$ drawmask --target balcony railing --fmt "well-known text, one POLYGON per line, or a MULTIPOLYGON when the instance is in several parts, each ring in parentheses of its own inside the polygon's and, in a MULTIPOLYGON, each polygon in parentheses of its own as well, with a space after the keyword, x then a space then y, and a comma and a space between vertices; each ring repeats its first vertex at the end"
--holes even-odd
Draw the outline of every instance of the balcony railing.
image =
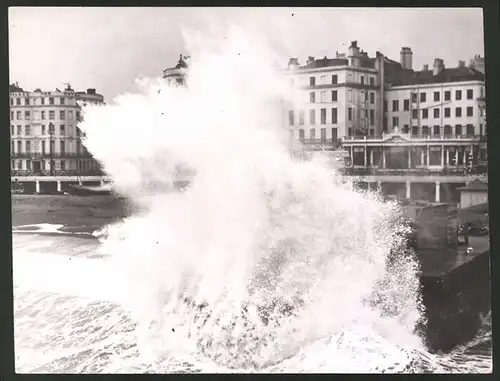
POLYGON ((336 148, 340 147, 341 143, 342 142, 338 139, 333 140, 331 139, 299 139, 299 141, 304 147, 321 149, 322 148, 330 150, 334 148, 336 148))
POLYGON ((51 174, 50 170, 33 171, 31 170, 11 170, 11 177, 17 177, 40 176, 103 176, 107 175, 101 170, 97 169, 93 169, 89 170, 54 170, 51 174))
POLYGON ((48 152, 33 152, 29 153, 23 152, 11 152, 11 158, 25 158, 29 159, 40 158, 45 158, 50 159, 50 157, 55 158, 65 158, 84 159, 88 159, 93 157, 90 153, 72 153, 68 152, 64 153, 53 153, 52 155, 48 152))
MULTIPOLYGON (((414 140, 430 140, 434 141, 455 139, 458 140, 469 140, 482 142, 486 142, 487 138, 485 135, 477 136, 479 135, 465 134, 442 134, 438 135, 424 134, 415 135, 407 134, 403 134, 405 139, 414 140)), ((371 140, 382 140, 387 138, 387 133, 386 135, 368 136, 347 136, 342 139, 343 142, 348 141, 371 140)))
POLYGON ((487 166, 479 166, 476 168, 469 169, 464 167, 454 168, 450 168, 436 169, 438 170, 424 168, 408 169, 394 169, 372 168, 360 167, 362 168, 350 167, 340 169, 341 173, 348 176, 379 176, 383 175, 394 176, 405 176, 409 175, 420 176, 427 176, 431 175, 444 176, 454 176, 477 175, 487 174, 487 166))

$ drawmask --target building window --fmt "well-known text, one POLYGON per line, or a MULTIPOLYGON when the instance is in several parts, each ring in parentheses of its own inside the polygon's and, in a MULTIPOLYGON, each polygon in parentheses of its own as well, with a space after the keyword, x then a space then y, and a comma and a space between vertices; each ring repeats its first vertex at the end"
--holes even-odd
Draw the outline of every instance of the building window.
POLYGON ((338 75, 332 75, 332 84, 338 84, 338 75))
POLYGON ((418 126, 412 126, 412 136, 418 136, 418 126))
POLYGON ((16 98, 16 105, 21 105, 21 99, 20 98, 16 98))
POLYGON ((76 111, 76 120, 79 121, 80 121, 80 111, 76 111))
POLYGON ((304 124, 304 110, 299 110, 299 124, 302 125, 304 124))
POLYGON ((41 135, 45 135, 46 131, 45 129, 45 125, 41 125, 41 135))
POLYGON ((412 93, 411 95, 411 99, 412 103, 416 103, 417 101, 417 93, 412 93))
POLYGON ((315 92, 311 92, 310 95, 310 103, 315 103, 315 92))
POLYGON ((12 110, 10 113, 10 118, 11 120, 15 120, 14 116, 14 112, 12 110))
POLYGON ((352 121, 352 108, 349 107, 348 110, 348 121, 352 121))
POLYGON ((433 111, 433 117, 435 118, 439 118, 440 116, 440 109, 438 108, 434 108, 433 111))
POLYGON ((24 152, 28 153, 31 153, 31 143, 28 139, 26 142, 25 140, 25 145, 26 151, 24 152))
POLYGON ((422 127, 422 136, 425 137, 429 136, 429 127, 425 125, 423 126, 422 127))
POLYGON ((456 90, 456 100, 461 100, 462 98, 462 91, 460 90, 456 90))
POLYGON ((371 77, 369 78, 370 86, 374 87, 375 85, 375 81, 374 77, 371 77))
POLYGON ((445 101, 450 101, 451 99, 451 91, 445 91, 444 95, 445 99, 445 101))
POLYGON ((472 117, 473 115, 473 107, 467 107, 466 113, 467 111, 467 117, 472 117))
POLYGON ((440 100, 440 92, 436 92, 438 91, 434 92, 434 100, 435 102, 439 102, 440 100))
POLYGON ((45 100, 42 96, 41 98, 41 105, 44 105, 45 104, 45 100))
POLYGON ((47 142, 43 141, 41 143, 42 154, 45 154, 46 152, 46 143, 47 142))
POLYGON ((61 120, 65 120, 65 112, 64 110, 60 110, 60 118, 61 120))
POLYGON ((364 94, 364 102, 368 102, 369 96, 368 92, 366 92, 362 91, 362 94, 364 94))
POLYGON ((338 100, 338 94, 337 90, 334 90, 331 92, 332 102, 337 102, 338 100))
POLYGON ((25 101, 25 105, 28 105, 26 106, 30 105, 29 97, 28 99, 26 96, 25 101))
POLYGON ((60 98, 60 103, 61 105, 65 105, 65 98, 63 97, 60 98))
POLYGON ((421 93, 420 94, 420 102, 422 103, 426 102, 426 94, 427 93, 423 92, 421 93))
POLYGON ((384 112, 387 112, 388 108, 388 104, 387 100, 384 100, 384 112))
POLYGON ((351 137, 353 136, 353 129, 354 128, 350 127, 348 129, 348 136, 351 137))
POLYGON ((293 110, 289 110, 289 125, 293 126, 294 124, 294 112, 293 110))
POLYGON ((30 136, 31 134, 30 125, 25 125, 25 134, 26 136, 30 136))
POLYGON ((65 141, 60 141, 60 152, 61 154, 65 154, 65 141))
POLYGON ((49 105, 54 105, 54 98, 53 97, 49 97, 49 105))
POLYGON ((79 128, 77 126, 76 131, 76 136, 79 137, 81 136, 81 132, 79 128))
POLYGON ((22 135, 22 127, 21 125, 17 125, 17 133, 18 137, 20 135, 22 135))
POLYGON ((315 111, 316 110, 312 109, 310 111, 310 124, 313 125, 315 124, 315 111))
POLYGON ((18 153, 22 153, 22 143, 21 141, 17 141, 17 151, 18 153))
POLYGON ((392 120, 393 127, 398 127, 399 119, 398 117, 393 117, 392 120))
POLYGON ((399 111, 399 104, 398 100, 393 100, 392 103, 392 111, 399 111))
POLYGON ((460 107, 456 107, 455 112, 455 116, 457 117, 461 117, 462 115, 462 108, 460 107))
POLYGON ((321 103, 325 103, 327 102, 326 97, 326 91, 321 91, 320 94, 320 101, 321 103))
POLYGON ((348 89, 348 95, 347 93, 348 97, 348 102, 352 102, 353 98, 352 91, 351 89, 348 89))
POLYGON ((337 124, 338 122, 338 113, 337 108, 332 108, 331 112, 332 124, 337 124))
POLYGON ((65 160, 61 160, 60 163, 60 168, 63 172, 66 168, 65 163, 65 160))
POLYGON ((315 77, 310 77, 309 80, 310 80, 309 83, 310 81, 310 86, 315 86, 316 82, 315 81, 315 77))
POLYGON ((45 120, 46 119, 45 116, 45 111, 41 111, 41 120, 45 120))
POLYGON ((374 92, 370 92, 370 104, 374 104, 375 102, 375 94, 374 92))
POLYGON ((13 141, 11 141, 11 153, 14 153, 15 151, 15 142, 13 141))
POLYGON ((14 99, 12 98, 10 98, 10 104, 11 106, 14 105, 14 99))
POLYGON ((30 111, 25 111, 25 120, 30 120, 30 111))
POLYGON ((467 124, 466 129, 466 136, 468 137, 472 137, 474 134, 474 128, 472 124, 467 124))
POLYGON ((54 134, 54 126, 53 124, 49 124, 49 134, 54 134))
POLYGON ((18 120, 22 120, 22 115, 21 111, 17 111, 16 114, 16 119, 18 120))
POLYGON ((444 128, 444 135, 447 135, 448 136, 452 134, 452 129, 450 125, 445 125, 444 128))
POLYGON ((14 136, 15 132, 15 128, 14 125, 11 125, 11 136, 14 136))
POLYGON ((360 76, 360 83, 363 84, 364 84, 364 76, 360 76))
POLYGON ((409 132, 409 125, 405 124, 403 127, 403 133, 408 134, 409 132))
POLYGON ((52 110, 50 111, 49 112, 49 120, 54 120, 55 118, 55 112, 56 111, 52 110))
POLYGON ((321 124, 326 124, 326 110, 324 107, 320 112, 321 124))
POLYGON ((321 128, 321 140, 322 142, 326 142, 326 128, 321 128))
POLYGON ((473 98, 473 89, 468 89, 467 92, 467 98, 468 100, 472 100, 473 98))
POLYGON ((63 136, 64 136, 66 131, 65 128, 65 126, 66 125, 62 124, 60 126, 60 135, 63 136))
POLYGON ((459 124, 458 123, 455 127, 455 135, 460 136, 462 133, 462 126, 459 124))
POLYGON ((444 116, 445 118, 449 118, 451 115, 451 110, 448 106, 447 108, 444 108, 444 116))
POLYGON ((417 119, 418 117, 418 111, 417 109, 413 109, 412 112, 412 119, 417 119))
POLYGON ((373 109, 371 109, 370 112, 370 125, 372 125, 372 127, 375 123, 375 113, 373 109))
POLYGON ((422 109, 422 119, 428 119, 428 109, 422 109))
MULTIPOLYGON (((299 129, 299 140, 303 141, 305 137, 305 133, 304 129, 299 129)), ((77 148, 81 147, 78 144, 77 148)), ((78 149, 77 151, 79 151, 78 149)))
POLYGON ((438 125, 434 125, 433 130, 434 137, 435 136, 439 136, 440 134, 440 126, 438 125))
POLYGON ((312 128, 310 130, 310 139, 313 140, 315 139, 315 130, 316 129, 312 128))

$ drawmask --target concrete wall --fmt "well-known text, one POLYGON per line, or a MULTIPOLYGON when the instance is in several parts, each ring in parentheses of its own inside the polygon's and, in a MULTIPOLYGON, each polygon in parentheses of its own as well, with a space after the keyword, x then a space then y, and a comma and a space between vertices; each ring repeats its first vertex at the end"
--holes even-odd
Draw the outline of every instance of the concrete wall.
POLYGON ((477 191, 471 192, 472 191, 463 190, 461 193, 460 200, 460 204, 462 208, 489 202, 488 201, 488 195, 487 191, 481 192, 477 191))

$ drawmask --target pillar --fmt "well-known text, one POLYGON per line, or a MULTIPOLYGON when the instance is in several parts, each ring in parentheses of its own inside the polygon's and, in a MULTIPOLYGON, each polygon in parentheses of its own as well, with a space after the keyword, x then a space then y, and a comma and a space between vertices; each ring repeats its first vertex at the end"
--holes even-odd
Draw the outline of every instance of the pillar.
POLYGON ((455 164, 457 168, 458 166, 458 148, 460 147, 456 146, 455 149, 455 164))
POLYGON ((81 187, 82 184, 82 182, 81 178, 78 178, 78 183, 81 187))
POLYGON ((440 202, 440 182, 438 181, 436 181, 435 186, 435 193, 436 191, 435 200, 436 202, 440 202))
POLYGON ((381 181, 377 181, 377 187, 379 192, 383 191, 382 190, 382 183, 381 181))
POLYGON ((410 181, 406 181, 406 198, 409 199, 411 198, 411 183, 410 181))
POLYGON ((382 147, 382 154, 383 164, 382 166, 385 170, 386 166, 386 147, 382 147))
POLYGON ((40 194, 40 183, 37 179, 35 182, 36 190, 37 195, 39 192, 40 194))
POLYGON ((370 160, 371 166, 374 166, 374 149, 372 146, 372 149, 370 151, 370 160))
POLYGON ((364 149, 364 165, 366 168, 367 164, 367 147, 365 144, 364 149))
POLYGON ((409 146, 408 149, 408 169, 411 169, 411 146, 409 146))
POLYGON ((463 156, 463 165, 465 165, 466 161, 467 151, 468 150, 464 149, 463 156))
POLYGON ((60 194, 61 190, 61 181, 57 181, 57 192, 59 192, 60 194))
POLYGON ((447 146, 445 149, 445 165, 448 166, 449 164, 449 149, 447 146))
POLYGON ((421 158, 421 166, 425 165, 424 164, 424 147, 421 147, 421 156, 420 154, 421 158))
POLYGON ((441 167, 444 167, 445 152, 445 148, 443 144, 441 147, 441 167))

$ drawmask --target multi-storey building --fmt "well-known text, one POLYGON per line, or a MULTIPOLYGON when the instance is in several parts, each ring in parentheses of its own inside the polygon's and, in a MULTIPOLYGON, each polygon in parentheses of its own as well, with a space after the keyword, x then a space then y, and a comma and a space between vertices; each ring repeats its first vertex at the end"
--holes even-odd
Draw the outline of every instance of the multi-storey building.
POLYGON ((82 143, 82 134, 77 125, 81 119, 79 102, 96 104, 103 103, 103 96, 96 93, 94 89, 89 89, 85 92, 76 92, 68 85, 64 91, 59 90, 47 92, 37 89, 31 92, 23 90, 16 84, 10 86, 11 156, 11 167, 13 175, 87 174, 99 172, 99 164, 92 157, 82 143))
POLYGON ((459 62, 458 67, 452 68, 445 68, 442 60, 437 58, 431 71, 426 64, 422 71, 401 71, 390 78, 391 83, 387 87, 384 108, 386 114, 387 130, 391 131, 398 126, 404 134, 409 133, 413 136, 432 137, 449 136, 481 136, 486 135, 486 128, 484 104, 485 92, 484 74, 471 67, 466 67, 464 61, 459 62))
POLYGON ((167 82, 167 84, 172 85, 185 85, 185 80, 186 70, 187 70, 190 57, 188 56, 184 56, 181 54, 178 62, 175 67, 169 68, 163 70, 163 77, 167 82))
POLYGON ((346 136, 363 135, 378 135, 381 116, 380 106, 383 89, 380 73, 381 57, 369 58, 367 54, 359 49, 357 41, 353 41, 349 49, 348 55, 337 53, 336 58, 332 59, 327 58, 317 59, 310 57, 304 66, 300 66, 297 58, 290 58, 288 65, 288 70, 286 74, 290 76, 291 84, 300 88, 303 92, 303 100, 292 109, 288 110, 288 124, 291 130, 291 135, 306 143, 317 145, 337 144, 339 139, 346 136))

